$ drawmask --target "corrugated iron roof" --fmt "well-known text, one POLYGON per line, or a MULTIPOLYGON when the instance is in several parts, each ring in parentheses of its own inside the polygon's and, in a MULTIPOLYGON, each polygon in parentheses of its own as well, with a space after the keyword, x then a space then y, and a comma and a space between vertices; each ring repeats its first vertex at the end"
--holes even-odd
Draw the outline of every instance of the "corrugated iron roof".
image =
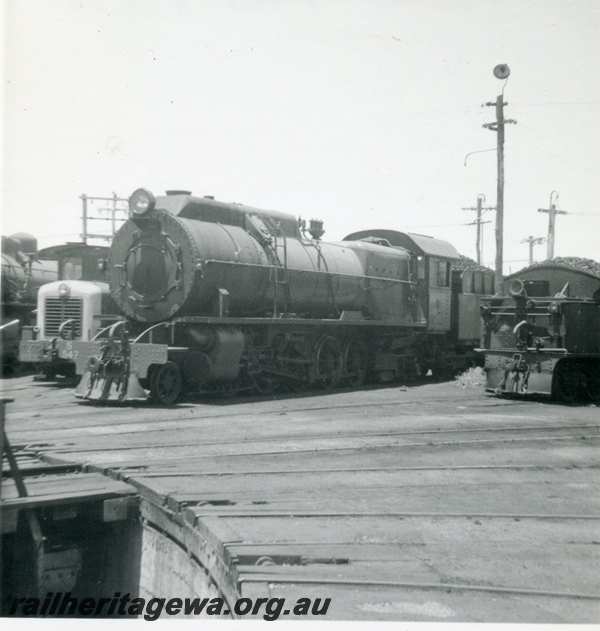
POLYGON ((600 279, 600 263, 592 259, 577 257, 555 257, 541 262, 537 262, 518 271, 507 276, 507 278, 512 278, 531 270, 543 268, 562 268, 586 274, 594 277, 600 279))

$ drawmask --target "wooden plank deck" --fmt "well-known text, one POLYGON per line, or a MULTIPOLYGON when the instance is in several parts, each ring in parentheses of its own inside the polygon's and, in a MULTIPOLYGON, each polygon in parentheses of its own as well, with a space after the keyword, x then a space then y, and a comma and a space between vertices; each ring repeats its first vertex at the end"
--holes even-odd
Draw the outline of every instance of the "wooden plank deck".
POLYGON ((69 390, 17 379, 4 382, 5 394, 16 398, 9 408, 7 427, 10 439, 54 464, 72 463, 133 485, 149 505, 165 512, 164 529, 177 522, 218 539, 222 565, 241 595, 332 597, 329 619, 355 619, 519 622, 597 622, 600 616, 600 410, 595 406, 579 407, 488 398, 475 388, 460 389, 454 383, 327 394, 274 400, 187 402, 170 409, 146 406, 96 406, 75 402, 69 390))

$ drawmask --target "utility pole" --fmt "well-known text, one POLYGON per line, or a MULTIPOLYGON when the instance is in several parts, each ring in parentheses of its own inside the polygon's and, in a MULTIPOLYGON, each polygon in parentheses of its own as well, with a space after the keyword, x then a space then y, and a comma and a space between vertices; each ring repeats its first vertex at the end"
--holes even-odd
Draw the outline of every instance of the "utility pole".
MULTIPOLYGON (((503 230, 504 208, 504 160, 505 124, 516 124, 516 120, 504 118, 504 106, 509 105, 504 100, 503 92, 498 95, 495 102, 487 102, 484 106, 495 107, 496 121, 492 123, 484 124, 483 127, 497 132, 497 185, 496 218, 495 234, 496 238, 495 281, 496 293, 500 292, 503 285, 503 230)), ((495 78, 507 80, 510 74, 510 70, 507 64, 498 64, 493 70, 495 78)))
POLYGON ((529 243, 529 265, 532 265, 534 261, 533 258, 533 251, 534 245, 541 244, 546 240, 544 237, 534 237, 531 235, 527 238, 522 240, 521 243, 529 243))
POLYGON ((548 213, 549 218, 548 223, 547 248, 547 258, 551 260, 554 256, 555 234, 555 227, 556 215, 561 214, 569 214, 568 212, 561 210, 557 210, 556 206, 556 202, 558 199, 558 193, 555 189, 550 193, 549 208, 541 208, 537 211, 543 213, 548 213))
POLYGON ((476 259, 478 264, 481 264, 482 254, 482 232, 483 234, 482 224, 491 223, 490 221, 482 221, 482 212, 491 210, 495 210, 495 206, 489 206, 483 207, 483 203, 485 200, 485 194, 478 194, 475 207, 463 207, 462 210, 471 211, 476 211, 476 219, 468 224, 466 225, 476 225, 476 259))

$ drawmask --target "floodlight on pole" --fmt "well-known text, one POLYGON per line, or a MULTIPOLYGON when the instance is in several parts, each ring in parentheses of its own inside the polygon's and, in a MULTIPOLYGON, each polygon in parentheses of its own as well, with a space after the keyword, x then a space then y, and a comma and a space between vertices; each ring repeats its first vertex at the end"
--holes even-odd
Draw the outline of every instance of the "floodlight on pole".
MULTIPOLYGON (((496 210, 496 224, 495 228, 496 238, 495 277, 496 292, 500 293, 503 285, 503 231, 504 209, 504 158, 505 124, 516 124, 515 120, 504 118, 504 108, 507 104, 504 100, 504 86, 494 102, 485 102, 486 106, 495 107, 496 119, 493 123, 484 124, 483 127, 495 132, 497 136, 497 187, 496 210)), ((492 71, 496 79, 507 81, 511 71, 507 64, 497 64, 492 71)))

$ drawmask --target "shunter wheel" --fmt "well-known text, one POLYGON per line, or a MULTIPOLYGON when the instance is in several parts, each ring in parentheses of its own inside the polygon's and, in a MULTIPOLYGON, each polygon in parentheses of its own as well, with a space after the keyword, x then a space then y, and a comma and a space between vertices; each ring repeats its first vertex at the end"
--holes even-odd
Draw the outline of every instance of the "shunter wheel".
POLYGON ((313 359, 314 378, 313 382, 326 388, 334 388, 339 382, 342 375, 342 356, 339 344, 335 337, 325 335, 319 339, 315 347, 313 359))
POLYGON ((367 372, 368 352, 365 343, 359 340, 349 340, 345 345, 343 353, 343 378, 346 383, 353 387, 359 387, 363 385, 366 379, 367 372))
POLYGON ((171 405, 175 403, 181 394, 182 388, 182 379, 181 372, 178 366, 175 362, 169 361, 164 364, 152 366, 149 381, 151 397, 152 400, 163 405, 171 405))

